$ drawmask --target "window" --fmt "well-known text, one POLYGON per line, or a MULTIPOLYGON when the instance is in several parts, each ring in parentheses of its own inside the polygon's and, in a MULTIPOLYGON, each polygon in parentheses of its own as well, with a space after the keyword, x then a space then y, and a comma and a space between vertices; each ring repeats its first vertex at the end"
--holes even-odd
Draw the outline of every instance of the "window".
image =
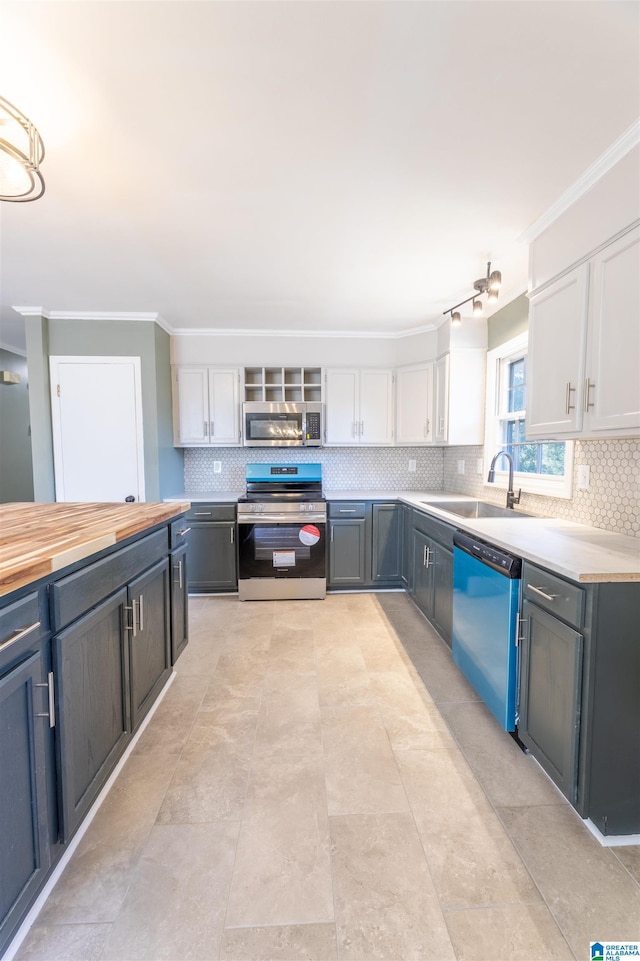
MULTIPOLYGON (((512 457, 515 475, 514 486, 528 492, 563 497, 571 497, 572 443, 552 441, 527 441, 525 430, 527 382, 527 335, 523 334, 489 352, 487 378, 487 417, 485 445, 485 455, 488 462, 498 450, 504 450, 512 457)), ((507 487, 508 466, 505 458, 496 462, 496 484, 507 487)))

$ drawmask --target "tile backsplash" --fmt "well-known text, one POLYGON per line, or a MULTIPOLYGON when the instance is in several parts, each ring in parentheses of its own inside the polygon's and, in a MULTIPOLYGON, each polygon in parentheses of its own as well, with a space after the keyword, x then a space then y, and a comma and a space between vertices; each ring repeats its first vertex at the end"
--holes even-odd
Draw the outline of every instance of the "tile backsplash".
MULTIPOLYGON (((483 447, 443 448, 323 448, 314 450, 298 449, 197 448, 185 449, 185 490, 194 493, 219 490, 242 492, 245 486, 245 465, 249 462, 317 462, 322 464, 325 491, 366 489, 376 491, 445 489, 499 503, 504 501, 504 491, 484 484, 485 476, 477 473, 477 460, 483 457, 483 447), (465 474, 458 474, 459 460, 465 461, 465 474), (220 462, 221 473, 214 473, 214 461, 220 462), (409 461, 415 461, 415 471, 409 471, 409 461)), ((570 499, 548 497, 522 493, 521 508, 538 514, 561 518, 640 538, 640 440, 623 438, 619 439, 574 442, 574 489, 570 499), (590 490, 577 490, 577 465, 588 465, 590 470, 590 490)))
POLYGON ((362 489, 387 491, 438 489, 442 486, 443 460, 443 448, 369 448, 273 449, 248 448, 185 449, 185 490, 195 492, 225 490, 243 492, 245 487, 245 464, 250 463, 322 463, 324 491, 362 489), (214 461, 220 461, 221 472, 214 474, 214 461), (415 471, 409 471, 409 460, 415 461, 415 471))
MULTIPOLYGON (((576 441, 574 449, 574 472, 572 498, 556 498, 523 493, 520 506, 524 510, 537 514, 560 518, 631 536, 640 537, 640 441, 630 438, 606 440, 576 441), (590 490, 577 489, 577 465, 588 465, 590 473, 590 490)), ((443 471, 443 487, 448 490, 471 495, 491 502, 504 503, 505 491, 485 484, 485 473, 478 474, 476 468, 478 459, 483 457, 483 447, 460 447, 445 449, 443 471), (458 460, 465 460, 465 474, 458 474, 458 460)))

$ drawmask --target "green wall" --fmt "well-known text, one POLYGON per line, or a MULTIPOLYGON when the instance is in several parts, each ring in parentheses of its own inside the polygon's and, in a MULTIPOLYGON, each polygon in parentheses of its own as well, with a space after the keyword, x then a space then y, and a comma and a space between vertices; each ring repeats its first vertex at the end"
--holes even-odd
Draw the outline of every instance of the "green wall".
POLYGON ((0 349, 0 369, 17 373, 21 379, 19 384, 10 385, 0 384, 0 502, 32 502, 34 497, 33 470, 30 431, 29 397, 26 358, 5 349, 0 349))
POLYGON ((522 294, 503 308, 492 315, 488 320, 488 349, 491 350, 514 337, 528 330, 528 322, 529 302, 526 294, 522 294))
MULTIPOLYGON (((48 356, 140 356, 141 363, 146 501, 156 501, 183 490, 183 451, 172 447, 171 388, 169 353, 170 341, 169 335, 154 323, 141 321, 122 321, 42 320, 48 331, 47 352, 47 370, 40 369, 38 417, 40 430, 42 435, 51 430, 48 363, 48 356), (41 412, 46 399, 46 416, 41 412)), ((41 492, 50 491, 50 496, 38 499, 54 500, 52 446, 47 454, 43 444, 39 454, 44 462, 38 471, 41 492)), ((32 341, 34 363, 39 363, 35 336, 32 341)), ((32 355, 27 338, 27 359, 31 370, 32 355)), ((38 318, 27 318, 27 323, 38 318)), ((34 405, 32 400, 32 423, 34 405)))

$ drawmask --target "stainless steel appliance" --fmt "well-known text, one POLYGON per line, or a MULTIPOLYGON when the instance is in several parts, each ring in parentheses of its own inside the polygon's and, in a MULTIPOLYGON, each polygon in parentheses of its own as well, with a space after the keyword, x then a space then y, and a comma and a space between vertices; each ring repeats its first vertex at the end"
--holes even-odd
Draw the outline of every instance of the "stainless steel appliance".
POLYGON ((324 428, 323 403, 257 402, 243 402, 243 442, 245 446, 260 447, 321 446, 324 428))
POLYGON ((460 531, 456 531, 453 538, 454 548, 454 582, 452 658, 505 730, 512 732, 516 729, 517 646, 517 618, 520 594, 521 560, 502 550, 478 540, 460 531))
POLYGON ((322 492, 321 464, 280 464, 247 464, 246 469, 246 494, 239 498, 237 511, 238 533, 238 579, 240 600, 298 599, 320 599, 326 596, 326 502, 322 492))

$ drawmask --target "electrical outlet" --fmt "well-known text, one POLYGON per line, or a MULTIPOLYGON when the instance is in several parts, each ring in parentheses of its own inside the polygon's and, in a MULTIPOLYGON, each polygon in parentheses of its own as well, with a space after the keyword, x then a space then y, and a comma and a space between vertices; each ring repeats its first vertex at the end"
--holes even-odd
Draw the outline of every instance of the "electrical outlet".
POLYGON ((462 459, 457 461, 457 470, 458 474, 463 475, 465 474, 465 463, 464 459, 462 459))
POLYGON ((213 464, 213 470, 214 474, 221 474, 222 469, 222 465, 221 461, 214 461, 213 464))
POLYGON ((482 475, 484 472, 484 468, 483 459, 478 457, 477 462, 477 474, 482 475))
POLYGON ((590 489, 590 470, 589 465, 578 465, 577 470, 577 489, 588 490, 590 489))
POLYGON ((416 460, 412 459, 408 461, 408 471, 411 472, 416 472, 416 460))

